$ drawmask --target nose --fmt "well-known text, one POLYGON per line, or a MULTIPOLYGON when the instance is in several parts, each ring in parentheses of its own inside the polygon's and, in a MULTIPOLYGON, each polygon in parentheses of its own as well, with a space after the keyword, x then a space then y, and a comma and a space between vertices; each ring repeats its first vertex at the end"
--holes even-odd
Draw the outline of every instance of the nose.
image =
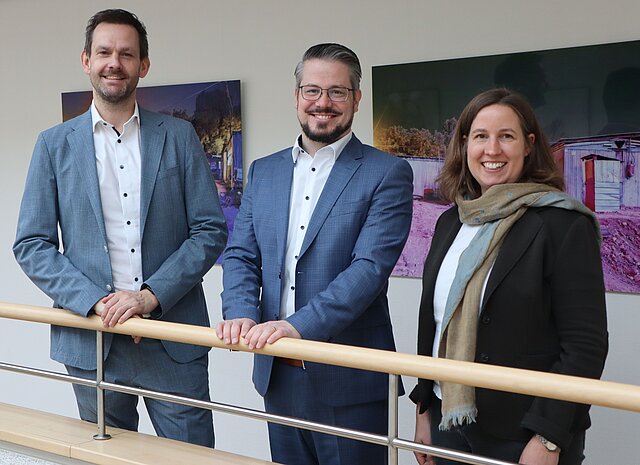
POLYGON ((321 92, 318 102, 321 102, 325 104, 331 104, 332 101, 331 100, 329 97, 329 90, 327 89, 322 89, 321 92))
POLYGON ((484 149, 485 153, 492 155, 499 154, 501 151, 501 147, 499 141, 497 137, 489 137, 487 141, 486 142, 484 149))
POLYGON ((108 67, 113 68, 119 69, 121 66, 120 58, 118 54, 116 53, 112 53, 109 58, 108 67))

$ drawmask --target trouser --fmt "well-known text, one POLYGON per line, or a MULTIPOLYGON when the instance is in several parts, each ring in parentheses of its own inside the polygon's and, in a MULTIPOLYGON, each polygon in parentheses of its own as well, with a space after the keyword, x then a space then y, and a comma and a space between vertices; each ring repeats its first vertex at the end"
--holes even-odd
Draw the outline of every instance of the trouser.
MULTIPOLYGON (((159 340, 143 338, 139 344, 135 344, 129 335, 114 335, 110 350, 104 365, 104 381, 209 401, 208 356, 206 355, 187 363, 178 363, 170 357, 159 340)), ((214 448, 214 437, 212 415, 212 411, 149 398, 143 398, 155 431, 160 436, 214 448)), ((105 391, 105 423, 110 426, 137 431, 139 419, 137 410, 138 396, 111 391, 105 391)), ((73 386, 81 419, 95 423, 97 421, 95 388, 73 384, 73 386)), ((69 375, 95 380, 97 370, 85 370, 66 365, 69 375)))
MULTIPOLYGON (((321 403, 314 394, 314 388, 304 368, 291 366, 275 361, 268 391, 264 399, 267 412, 383 435, 387 435, 387 400, 361 404, 335 407, 321 403)), ((387 447, 292 427, 269 423, 268 427, 272 461, 288 465, 387 465, 387 447)))

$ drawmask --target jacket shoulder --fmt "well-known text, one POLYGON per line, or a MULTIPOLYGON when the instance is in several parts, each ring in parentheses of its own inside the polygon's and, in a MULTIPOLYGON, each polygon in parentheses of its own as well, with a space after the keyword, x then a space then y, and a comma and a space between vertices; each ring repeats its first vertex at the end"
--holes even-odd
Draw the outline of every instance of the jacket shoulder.
POLYGON ((363 157, 365 161, 378 163, 390 166, 397 164, 404 164, 408 165, 407 161, 402 158, 397 156, 381 150, 375 147, 365 144, 360 144, 363 157))
POLYGON ((40 133, 40 137, 46 140, 55 140, 63 138, 68 134, 74 131, 78 127, 84 124, 91 125, 91 118, 87 118, 86 112, 66 121, 44 130, 40 133))
POLYGON ((552 234, 564 237, 569 228, 578 224, 591 225, 591 219, 585 214, 578 211, 554 207, 534 207, 527 210, 526 215, 531 218, 534 218, 541 222, 543 227, 552 234))

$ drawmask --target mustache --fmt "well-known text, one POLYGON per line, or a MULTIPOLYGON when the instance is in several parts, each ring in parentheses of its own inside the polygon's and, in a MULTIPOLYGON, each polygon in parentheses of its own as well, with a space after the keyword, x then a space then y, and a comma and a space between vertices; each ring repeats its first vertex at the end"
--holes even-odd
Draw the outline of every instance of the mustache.
POLYGON ((338 115, 342 114, 342 113, 332 108, 331 108, 314 107, 307 110, 306 109, 306 113, 322 113, 327 114, 338 115))

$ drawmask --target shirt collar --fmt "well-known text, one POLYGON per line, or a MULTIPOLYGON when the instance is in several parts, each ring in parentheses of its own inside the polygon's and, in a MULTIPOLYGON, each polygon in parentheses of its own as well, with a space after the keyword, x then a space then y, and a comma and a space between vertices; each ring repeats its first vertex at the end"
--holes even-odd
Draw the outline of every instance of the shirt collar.
MULTIPOLYGON (((92 120, 92 124, 93 132, 95 133, 97 124, 105 124, 111 127, 112 125, 106 121, 102 119, 96 107, 94 102, 92 101, 90 108, 92 120)), ((131 118, 123 125, 125 126, 132 121, 136 121, 139 125, 139 110, 138 106, 137 101, 135 103, 134 112, 131 118)))
MULTIPOLYGON (((333 143, 322 148, 317 152, 321 152, 331 151, 335 161, 349 142, 353 136, 353 132, 349 131, 346 135, 341 138, 333 143)), ((301 139, 302 135, 300 134, 296 139, 293 147, 292 148, 292 154, 293 162, 296 162, 301 152, 305 152, 301 145, 301 139)))

